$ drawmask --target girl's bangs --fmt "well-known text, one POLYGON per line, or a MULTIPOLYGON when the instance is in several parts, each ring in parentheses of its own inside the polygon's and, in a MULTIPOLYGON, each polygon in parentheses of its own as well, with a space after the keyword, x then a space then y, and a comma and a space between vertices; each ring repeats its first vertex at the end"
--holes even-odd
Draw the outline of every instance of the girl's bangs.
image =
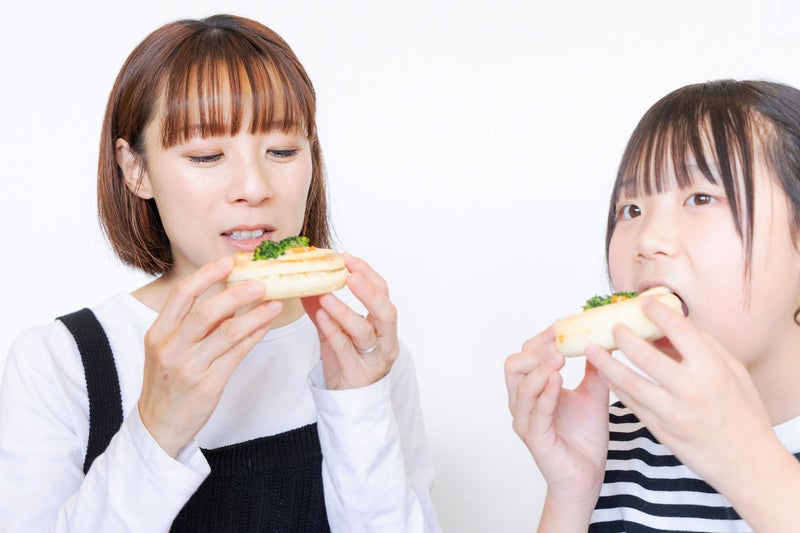
POLYGON ((315 103, 313 91, 309 82, 290 61, 273 61, 248 49, 238 48, 236 42, 224 41, 211 43, 214 54, 207 54, 195 60, 189 46, 179 50, 172 69, 162 84, 162 102, 170 103, 162 109, 161 128, 161 142, 163 147, 173 146, 195 136, 201 137, 231 135, 246 131, 252 134, 273 131, 300 132, 310 139, 316 134, 314 125, 315 103))
POLYGON ((638 124, 623 155, 612 194, 607 237, 607 246, 614 227, 615 206, 621 196, 634 197, 661 193, 675 187, 686 188, 704 179, 723 188, 738 232, 742 237, 749 254, 752 233, 754 173, 756 150, 764 151, 765 147, 755 142, 758 135, 771 136, 770 128, 752 109, 746 99, 731 92, 725 82, 689 86, 668 95, 651 107, 638 124))
POLYGON ((675 121, 655 125, 651 128, 644 129, 629 145, 620 167, 619 177, 614 193, 616 199, 621 195, 629 197, 644 196, 662 193, 675 187, 686 188, 696 183, 700 175, 712 184, 719 184, 722 176, 734 173, 730 158, 738 159, 736 146, 730 146, 727 140, 717 141, 708 126, 688 127, 687 121, 675 121), (713 147, 722 148, 714 151, 713 147))

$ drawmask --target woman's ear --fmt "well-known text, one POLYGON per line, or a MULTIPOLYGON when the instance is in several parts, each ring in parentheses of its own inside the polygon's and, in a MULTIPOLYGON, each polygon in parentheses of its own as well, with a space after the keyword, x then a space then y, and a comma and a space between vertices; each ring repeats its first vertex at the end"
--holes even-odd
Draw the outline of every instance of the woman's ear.
POLYGON ((124 180, 126 185, 133 194, 143 199, 153 199, 152 189, 148 174, 143 165, 141 156, 132 150, 127 140, 118 137, 115 147, 117 163, 123 174, 124 180))

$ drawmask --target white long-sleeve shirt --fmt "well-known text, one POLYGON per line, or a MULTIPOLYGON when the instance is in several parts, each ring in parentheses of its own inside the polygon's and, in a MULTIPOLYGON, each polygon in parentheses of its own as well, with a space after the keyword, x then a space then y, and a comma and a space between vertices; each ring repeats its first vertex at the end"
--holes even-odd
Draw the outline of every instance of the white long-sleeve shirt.
POLYGON ((379 531, 406 532, 441 531, 429 492, 434 474, 426 446, 413 362, 404 346, 387 377, 367 387, 340 391, 326 391, 319 358, 319 340, 313 324, 306 316, 284 327, 270 331, 234 371, 211 418, 177 460, 162 451, 139 420, 137 402, 141 390, 144 361, 143 338, 158 314, 125 292, 92 308, 108 336, 120 380, 124 422, 104 453, 96 459, 87 475, 82 472, 89 431, 88 399, 82 363, 75 341, 62 323, 56 322, 24 331, 12 344, 0 392, 0 532, 58 531, 166 531, 181 508, 209 474, 209 466, 199 448, 214 448, 283 432, 317 422, 323 459, 322 470, 327 515, 332 531, 379 531))

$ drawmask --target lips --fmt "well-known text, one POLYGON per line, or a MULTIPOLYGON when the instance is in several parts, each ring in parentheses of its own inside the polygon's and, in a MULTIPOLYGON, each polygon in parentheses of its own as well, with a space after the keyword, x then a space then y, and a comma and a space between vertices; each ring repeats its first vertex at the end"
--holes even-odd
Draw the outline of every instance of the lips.
POLYGON ((272 238, 276 231, 274 227, 268 226, 257 226, 238 226, 221 233, 221 235, 231 247, 238 251, 253 251, 261 242, 272 238))
POLYGON ((682 311, 684 316, 689 317, 689 309, 685 301, 678 292, 671 287, 667 284, 659 281, 647 281, 640 284, 637 288, 637 293, 641 294, 643 292, 652 288, 660 286, 665 287, 671 292, 680 300, 681 304, 682 311))
POLYGON ((233 231, 228 235, 235 240, 242 240, 258 238, 262 236, 265 233, 263 229, 260 229, 251 231, 241 230, 237 230, 233 231))

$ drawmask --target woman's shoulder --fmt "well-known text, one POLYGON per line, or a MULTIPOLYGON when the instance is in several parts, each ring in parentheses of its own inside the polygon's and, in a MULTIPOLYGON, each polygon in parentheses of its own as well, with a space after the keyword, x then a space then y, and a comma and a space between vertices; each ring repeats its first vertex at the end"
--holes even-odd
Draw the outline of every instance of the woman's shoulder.
MULTIPOLYGON (((61 371, 69 373, 73 370, 82 370, 78 349, 74 338, 63 322, 57 318, 71 314, 70 312, 59 315, 49 322, 29 327, 21 331, 11 343, 8 356, 8 366, 14 365, 42 369, 48 367, 55 367, 61 371)), ((147 311, 137 308, 137 302, 129 293, 119 293, 96 305, 89 307, 102 326, 110 340, 121 330, 142 327, 149 319, 147 311)))

